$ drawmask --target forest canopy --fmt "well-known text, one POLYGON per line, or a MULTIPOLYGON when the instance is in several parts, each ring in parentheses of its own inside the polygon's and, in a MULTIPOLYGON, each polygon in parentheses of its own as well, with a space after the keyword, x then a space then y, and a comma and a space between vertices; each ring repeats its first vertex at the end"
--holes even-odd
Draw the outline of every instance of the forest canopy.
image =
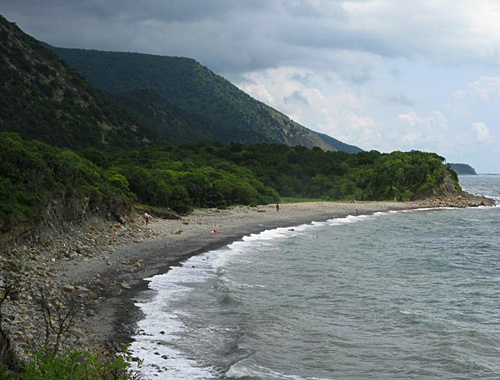
POLYGON ((385 154, 374 151, 351 154, 343 152, 325 152, 318 148, 292 147, 283 145, 263 144, 245 145, 237 143, 200 142, 130 150, 118 149, 106 151, 89 148, 78 151, 54 147, 41 142, 24 140, 16 133, 0 133, 0 216, 4 230, 13 223, 23 222, 41 217, 42 211, 49 199, 59 196, 87 197, 96 204, 119 201, 125 204, 139 203, 164 207, 180 212, 188 212, 194 207, 222 207, 239 204, 253 205, 277 202, 282 197, 311 198, 329 200, 409 200, 440 184, 449 171, 443 164, 444 159, 436 154, 416 151, 385 154))

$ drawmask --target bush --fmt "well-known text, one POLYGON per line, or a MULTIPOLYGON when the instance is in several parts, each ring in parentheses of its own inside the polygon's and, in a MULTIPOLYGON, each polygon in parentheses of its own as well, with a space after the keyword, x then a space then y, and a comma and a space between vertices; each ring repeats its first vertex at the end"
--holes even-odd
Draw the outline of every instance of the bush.
POLYGON ((110 359, 102 359, 97 355, 91 354, 85 355, 78 351, 66 352, 59 357, 44 353, 41 351, 34 353, 33 358, 20 373, 9 372, 5 368, 0 366, 0 379, 11 380, 109 380, 127 380, 138 379, 138 375, 132 373, 127 362, 121 357, 110 359))

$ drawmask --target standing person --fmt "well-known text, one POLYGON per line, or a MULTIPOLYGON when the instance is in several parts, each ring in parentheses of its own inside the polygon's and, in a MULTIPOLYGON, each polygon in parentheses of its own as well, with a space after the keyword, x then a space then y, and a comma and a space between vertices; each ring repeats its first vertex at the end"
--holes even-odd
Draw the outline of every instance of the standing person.
POLYGON ((276 205, 276 211, 279 212, 280 207, 278 203, 276 205))
POLYGON ((150 220, 150 215, 146 212, 144 215, 146 225, 148 225, 148 224, 150 220))

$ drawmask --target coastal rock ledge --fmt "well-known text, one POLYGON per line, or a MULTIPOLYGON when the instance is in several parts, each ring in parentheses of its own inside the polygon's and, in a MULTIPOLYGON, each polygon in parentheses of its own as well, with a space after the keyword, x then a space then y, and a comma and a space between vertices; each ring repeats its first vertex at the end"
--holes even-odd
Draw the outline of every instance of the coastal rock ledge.
POLYGON ((481 207, 486 206, 491 207, 496 205, 495 200, 482 196, 473 195, 465 192, 463 192, 459 195, 450 197, 439 197, 428 199, 429 207, 453 207, 457 208, 474 207, 481 207))

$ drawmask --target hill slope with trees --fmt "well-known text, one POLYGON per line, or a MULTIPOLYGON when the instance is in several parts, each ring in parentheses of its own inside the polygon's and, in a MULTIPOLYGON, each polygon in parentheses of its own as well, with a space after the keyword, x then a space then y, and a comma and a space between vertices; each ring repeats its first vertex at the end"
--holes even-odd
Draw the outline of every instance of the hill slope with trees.
POLYGON ((293 146, 300 145, 312 148, 316 146, 326 150, 343 150, 347 148, 350 152, 360 152, 359 148, 350 146, 328 136, 316 133, 293 121, 278 111, 254 99, 222 77, 214 73, 193 59, 178 57, 168 57, 134 53, 115 52, 49 47, 66 62, 75 68, 95 86, 112 95, 123 105, 133 110, 158 129, 162 135, 171 141, 180 142, 211 139, 222 142, 261 143, 273 143, 293 146), (179 133, 179 125, 183 126, 183 132, 179 133))
POLYGON ((145 142, 158 138, 153 129, 138 120, 122 107, 98 90, 94 88, 73 69, 62 63, 56 55, 44 47, 41 43, 24 33, 14 24, 0 16, 0 131, 13 131, 26 138, 35 138, 54 145, 76 148, 87 146, 101 147, 114 146, 139 146, 145 142))

